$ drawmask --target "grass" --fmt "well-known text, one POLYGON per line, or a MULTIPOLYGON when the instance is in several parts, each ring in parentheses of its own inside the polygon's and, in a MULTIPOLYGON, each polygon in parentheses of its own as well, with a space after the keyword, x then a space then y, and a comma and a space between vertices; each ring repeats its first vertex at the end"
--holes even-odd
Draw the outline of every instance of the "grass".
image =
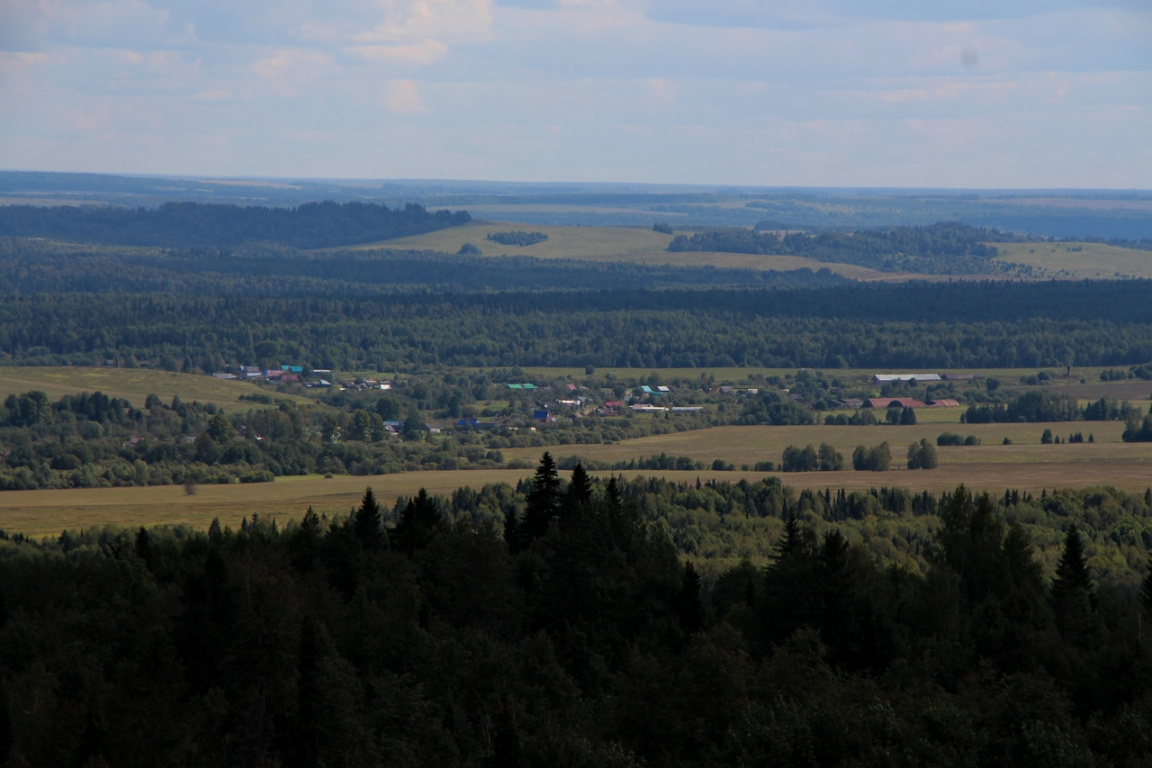
MULTIPOLYGON (((853 471, 779 474, 786 485, 796 488, 865 490, 881 486, 896 486, 938 493, 961 485, 997 494, 1008 488, 1039 492, 1046 489, 1107 485, 1138 492, 1152 485, 1152 444, 1119 443, 1119 423, 1068 422, 1056 424, 967 425, 951 431, 982 436, 982 446, 938 448, 940 467, 928 471, 902 469, 906 444, 923 436, 932 442, 943 429, 936 424, 907 427, 729 427, 637 439, 612 445, 559 446, 548 449, 556 456, 576 455, 602 461, 615 461, 658 454, 687 455, 709 464, 718 457, 739 465, 764 460, 778 461, 785 445, 830 442, 848 457, 856 444, 874 445, 886 439, 892 445, 895 470, 879 473, 853 471), (1094 432, 1097 444, 1040 445, 1039 437, 1046 425, 1062 437, 1073 431, 1094 432), (1013 445, 999 445, 1004 436, 1011 436, 1013 445)), ((5 492, 0 510, 0 528, 33 536, 54 536, 63 531, 109 525, 122 528, 181 524, 204 530, 215 517, 234 528, 254 512, 283 524, 301 518, 309 506, 326 516, 345 515, 360 502, 366 487, 372 486, 382 504, 391 506, 397 497, 413 495, 421 488, 442 496, 461 486, 515 481, 533 475, 526 470, 430 471, 363 477, 284 477, 267 484, 199 486, 195 495, 187 495, 181 486, 5 492)), ((625 477, 660 476, 676 482, 760 480, 771 473, 744 471, 650 471, 617 472, 625 477)), ((524 458, 536 463, 545 448, 504 449, 506 458, 524 458)))
POLYGON ((1096 243, 1059 242, 1055 243, 1026 243, 994 244, 1000 253, 998 260, 1032 266, 1037 277, 1061 277, 1071 279, 1090 279, 1119 277, 1142 278, 1152 278, 1152 252, 1096 243))
MULTIPOLYGON (((891 445, 894 467, 903 467, 907 446, 924 438, 934 445, 937 436, 946 431, 980 438, 981 446, 937 447, 940 465, 936 470, 911 472, 901 469, 883 473, 823 473, 782 475, 786 484, 799 486, 866 487, 883 484, 940 489, 964 483, 975 488, 1017 487, 1032 490, 1060 486, 1112 485, 1129 490, 1142 490, 1152 484, 1152 443, 1126 444, 1119 439, 1124 425, 1118 422, 1062 422, 1050 424, 918 424, 914 426, 766 426, 724 427, 640 438, 603 445, 560 446, 550 449, 555 457, 575 455, 585 459, 612 463, 666 453, 671 456, 686 456, 710 466, 718 458, 739 467, 763 461, 779 462, 786 446, 830 443, 849 460, 856 445, 875 446, 886 440, 891 445), (1093 433, 1096 443, 1042 445, 1039 438, 1046 427, 1065 440, 1071 432, 1093 433), (1005 437, 1011 439, 1011 445, 1002 444, 1005 437)), ((504 449, 505 458, 537 459, 543 448, 504 449)), ((726 473, 734 478, 748 473, 726 473)))
POLYGON ((315 404, 313 400, 303 396, 278 394, 246 381, 226 381, 207 376, 138 368, 86 367, 0 367, 0 397, 36 390, 44 391, 53 401, 64 395, 98 391, 110 396, 126 399, 135 407, 143 407, 147 396, 154 393, 168 404, 176 394, 187 403, 196 400, 228 409, 257 407, 258 404, 239 401, 240 395, 261 393, 276 398, 292 400, 300 404, 315 404))
POLYGON ((385 248, 407 250, 431 250, 455 253, 465 243, 471 243, 479 248, 484 256, 514 255, 548 259, 608 260, 617 261, 633 254, 664 251, 672 240, 671 236, 646 229, 632 228, 535 226, 519 224, 479 222, 460 227, 455 227, 415 236, 390 240, 357 247, 358 250, 385 248), (530 246, 503 245, 486 239, 487 234, 514 230, 538 231, 548 235, 549 240, 530 246))
POLYGON ((33 536, 57 535, 64 529, 82 529, 108 525, 123 528, 163 525, 185 525, 204 530, 218 517, 222 524, 237 527, 242 519, 255 513, 283 524, 290 520, 299 520, 310 506, 319 514, 343 516, 360 503, 366 487, 372 486, 381 504, 390 507, 398 496, 414 494, 422 487, 442 496, 463 485, 479 486, 491 482, 516 482, 519 478, 531 476, 533 470, 497 470, 478 472, 459 471, 423 472, 365 477, 341 476, 327 479, 318 475, 278 478, 274 483, 214 485, 199 485, 194 495, 186 495, 183 486, 17 491, 3 493, 0 511, 0 528, 33 536))
POLYGON ((641 228, 536 226, 504 223, 479 222, 460 227, 447 229, 421 235, 358 246, 358 251, 384 248, 406 250, 430 250, 454 253, 465 243, 476 245, 485 256, 527 256, 545 259, 567 259, 655 265, 690 266, 712 266, 716 268, 787 271, 807 268, 816 271, 825 268, 849 278, 861 280, 890 280, 908 277, 847 264, 833 264, 789 255, 761 255, 711 252, 670 252, 666 250, 673 236, 641 228), (502 245, 485 239, 488 233, 511 230, 539 231, 549 235, 549 241, 524 247, 502 245))

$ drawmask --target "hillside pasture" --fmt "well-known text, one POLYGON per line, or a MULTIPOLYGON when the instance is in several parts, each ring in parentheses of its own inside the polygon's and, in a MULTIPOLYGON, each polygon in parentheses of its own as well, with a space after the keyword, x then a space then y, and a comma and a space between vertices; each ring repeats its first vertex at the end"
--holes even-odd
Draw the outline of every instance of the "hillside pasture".
POLYGON ((1099 243, 1077 242, 1025 242, 1021 243, 996 243, 1000 261, 1031 266, 1036 277, 1076 279, 1152 278, 1152 251, 1127 248, 1099 243))
POLYGON ((155 394, 167 405, 177 395, 185 402, 197 401, 229 410, 259 406, 255 403, 240 401, 240 395, 266 394, 276 399, 286 399, 302 404, 314 404, 313 400, 303 396, 280 394, 250 382, 237 380, 227 381, 208 376, 138 368, 89 367, 0 367, 0 397, 37 390, 45 392, 51 401, 67 395, 99 391, 111 397, 126 399, 135 407, 142 408, 148 395, 155 394))
POLYGON ((663 251, 671 241, 672 236, 647 229, 633 228, 541 226, 493 222, 475 222, 464 226, 448 228, 424 234, 357 246, 355 250, 389 249, 402 250, 432 250, 455 254, 465 242, 477 246, 484 256, 512 255, 548 259, 604 260, 619 261, 632 254, 663 251), (487 239, 488 234, 516 231, 539 231, 549 236, 547 241, 528 246, 504 245, 487 239))
POLYGON ((544 259, 563 259, 626 263, 653 266, 701 267, 708 266, 725 269, 792 271, 806 268, 815 271, 826 268, 845 277, 858 280, 884 280, 907 279, 910 275, 887 273, 853 265, 829 263, 788 255, 764 255, 714 252, 670 252, 666 250, 673 236, 641 228, 540 226, 504 223, 478 222, 462 227, 456 227, 420 235, 357 246, 356 250, 392 249, 405 250, 427 250, 456 253, 465 242, 477 246, 484 256, 525 256, 544 259), (504 245, 487 240, 487 234, 511 230, 538 231, 550 236, 547 241, 529 246, 504 245))

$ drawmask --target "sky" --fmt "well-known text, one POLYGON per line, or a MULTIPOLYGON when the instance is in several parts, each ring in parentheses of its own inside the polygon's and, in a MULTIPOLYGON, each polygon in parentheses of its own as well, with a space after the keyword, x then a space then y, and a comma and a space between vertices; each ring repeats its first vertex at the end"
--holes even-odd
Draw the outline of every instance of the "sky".
POLYGON ((239 177, 418 179, 465 179, 789 186, 1152 189, 1152 2, 1148 0, 446 0, 0 0, 0 169, 239 177))

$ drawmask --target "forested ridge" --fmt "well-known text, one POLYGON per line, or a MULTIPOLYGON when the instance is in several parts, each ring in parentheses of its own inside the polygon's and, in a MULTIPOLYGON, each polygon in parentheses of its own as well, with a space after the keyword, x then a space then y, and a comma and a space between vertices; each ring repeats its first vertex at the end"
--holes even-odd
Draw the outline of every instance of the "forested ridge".
POLYGON ((466 223, 472 219, 466 211, 429 211, 414 202, 393 210, 384 205, 355 202, 336 202, 304 203, 292 209, 179 202, 167 202, 154 209, 130 209, 107 206, 0 206, 0 236, 41 237, 80 242, 136 246, 231 247, 254 242, 272 242, 299 248, 318 248, 348 245, 424 233, 466 223))
POLYGON ((0 756, 10 764, 212 765, 725 766, 754 763, 821 765, 1142 765, 1152 758, 1152 658, 1142 628, 1152 616, 1152 581, 1137 565, 1102 576, 1089 565, 1115 530, 1145 559, 1147 550, 1116 517, 1125 514, 1147 533, 1150 499, 1096 491, 1035 499, 1007 492, 1001 501, 959 490, 939 497, 905 492, 795 497, 777 483, 696 485, 593 479, 578 468, 562 479, 546 454, 530 483, 459 490, 446 500, 420 493, 383 510, 370 490, 345 519, 307 515, 284 528, 253 517, 239 529, 66 532, 44 545, 6 536, 0 547, 0 756), (689 519, 706 535, 716 518, 750 526, 773 543, 766 566, 682 558, 689 519), (902 559, 883 561, 853 523, 864 518, 912 532, 902 559), (1033 539, 1037 513, 1051 521, 1057 557, 1040 559, 1033 539))

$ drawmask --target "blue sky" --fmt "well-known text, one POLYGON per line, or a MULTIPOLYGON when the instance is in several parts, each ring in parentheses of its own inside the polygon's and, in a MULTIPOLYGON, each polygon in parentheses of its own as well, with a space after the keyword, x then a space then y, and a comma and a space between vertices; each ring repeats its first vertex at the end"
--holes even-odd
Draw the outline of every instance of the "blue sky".
POLYGON ((1152 4, 1146 0, 1017 0, 965 2, 802 0, 346 0, 0 0, 0 168, 149 174, 346 178, 419 178, 830 186, 1150 188, 1152 184, 1152 4))

